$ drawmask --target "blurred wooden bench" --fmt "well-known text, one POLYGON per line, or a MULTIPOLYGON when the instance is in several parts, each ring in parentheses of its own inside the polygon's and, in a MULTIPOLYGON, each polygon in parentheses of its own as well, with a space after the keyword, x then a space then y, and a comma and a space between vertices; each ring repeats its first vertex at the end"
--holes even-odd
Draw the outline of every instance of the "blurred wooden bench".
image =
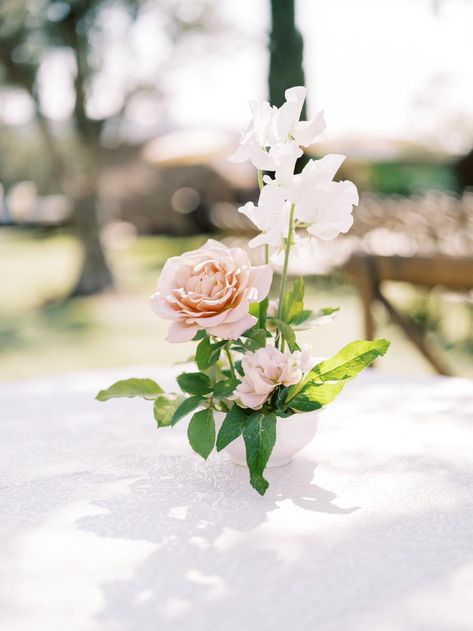
POLYGON ((356 254, 344 265, 344 269, 353 280, 359 291, 362 300, 365 334, 368 340, 375 338, 375 327, 373 313, 373 305, 377 302, 382 304, 393 322, 397 324, 439 374, 447 375, 451 373, 427 342, 419 325, 399 311, 386 297, 382 291, 382 282, 387 281, 402 281, 429 288, 441 286, 454 291, 465 292, 473 289, 473 258, 440 256, 425 257, 417 256, 411 257, 356 254))

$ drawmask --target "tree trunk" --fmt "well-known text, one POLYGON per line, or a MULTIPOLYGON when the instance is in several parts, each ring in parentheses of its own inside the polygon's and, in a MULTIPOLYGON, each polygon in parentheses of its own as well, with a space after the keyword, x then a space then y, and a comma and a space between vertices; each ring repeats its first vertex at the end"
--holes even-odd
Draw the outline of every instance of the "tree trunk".
POLYGON ((97 208, 97 201, 95 191, 92 191, 74 200, 73 219, 75 231, 83 250, 83 256, 80 273, 70 297, 91 295, 102 291, 113 286, 113 279, 101 244, 97 208))
MULTIPOLYGON (((269 47, 270 51, 269 78, 269 92, 270 102, 274 105, 281 106, 285 100, 284 91, 291 87, 305 84, 303 65, 303 39, 295 24, 295 0, 271 0, 271 27, 269 47)), ((305 106, 304 106, 301 118, 306 119, 305 106)))
POLYGON ((86 171, 79 176, 79 186, 84 187, 84 181, 88 183, 86 191, 74 191, 74 184, 72 188, 67 182, 69 176, 48 123, 42 114, 39 105, 39 101, 35 97, 37 121, 43 137, 52 165, 52 176, 57 187, 68 195, 73 204, 73 226, 75 235, 78 239, 82 249, 82 260, 80 272, 74 287, 68 297, 91 295, 113 286, 113 278, 104 253, 100 239, 100 229, 97 210, 96 177, 97 166, 95 156, 88 151, 84 151, 87 166, 86 171))

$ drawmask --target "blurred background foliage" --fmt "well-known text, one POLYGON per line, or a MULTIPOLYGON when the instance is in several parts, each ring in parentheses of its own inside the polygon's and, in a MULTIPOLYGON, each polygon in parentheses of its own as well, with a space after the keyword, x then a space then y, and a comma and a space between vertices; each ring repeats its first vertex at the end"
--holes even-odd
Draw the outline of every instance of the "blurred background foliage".
MULTIPOLYGON (((236 145, 247 99, 269 97, 277 106, 283 102, 285 88, 306 82, 318 110, 323 105, 321 71, 340 48, 339 22, 325 17, 326 1, 265 0, 240 4, 202 0, 4 0, 0 6, 0 276, 3 294, 0 303, 0 378, 11 379, 60 371, 132 363, 169 362, 188 358, 189 345, 168 346, 163 340, 167 325, 154 317, 146 304, 165 258, 202 244, 210 233, 243 246, 252 229, 235 208, 257 194, 255 175, 250 165, 232 165, 226 160, 236 145), (326 50, 313 41, 311 18, 332 34, 333 44, 326 50)), ((355 101, 371 100, 376 92, 376 72, 390 72, 388 59, 383 65, 383 40, 372 53, 381 59, 380 66, 359 66, 359 93, 344 93, 346 106, 332 137, 314 148, 314 156, 341 151, 349 156, 339 177, 353 179, 363 193, 353 232, 331 244, 321 244, 315 257, 296 270, 305 274, 310 306, 343 306, 340 317, 326 328, 303 334, 317 355, 329 354, 344 342, 363 335, 359 295, 342 269, 353 253, 374 256, 443 256, 472 257, 473 221, 473 153, 473 118, 449 105, 448 83, 433 80, 417 103, 416 138, 391 131, 388 121, 382 134, 371 130, 356 136, 345 129, 343 121, 359 116, 355 101), (439 95, 445 92, 449 116, 439 110, 439 95)), ((446 286, 428 290, 406 283, 386 283, 386 294, 419 326, 456 374, 473 376, 473 302, 471 292, 453 292, 446 286)), ((431 368, 376 304, 374 310, 379 332, 394 339, 392 351, 383 363, 384 370, 429 372, 431 368)), ((466 11, 465 18, 473 16, 468 0, 405 1, 421 20, 436 20, 434 28, 447 29, 451 11, 466 11)), ((346 58, 359 44, 354 23, 352 40, 338 53, 346 58)), ((383 0, 377 9, 394 16, 402 10, 383 0)), ((341 94, 350 71, 335 78, 341 94)), ((360 14, 370 8, 360 0, 360 14)), ((462 78, 461 89, 472 90, 462 78)), ((336 0, 340 10, 349 4, 336 0)), ((384 22, 375 25, 383 33, 384 22)))

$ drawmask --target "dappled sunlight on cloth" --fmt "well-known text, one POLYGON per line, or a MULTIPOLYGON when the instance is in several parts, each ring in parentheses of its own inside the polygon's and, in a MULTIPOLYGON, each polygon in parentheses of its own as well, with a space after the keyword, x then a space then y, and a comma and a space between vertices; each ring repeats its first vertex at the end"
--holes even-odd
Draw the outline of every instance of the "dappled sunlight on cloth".
POLYGON ((471 423, 473 404, 472 383, 460 379, 430 378, 409 380, 370 372, 349 386, 337 402, 322 413, 318 436, 289 466, 267 470, 270 489, 262 498, 248 485, 247 470, 233 465, 225 454, 213 455, 205 462, 192 454, 185 438, 186 421, 174 428, 156 431, 149 402, 118 400, 103 406, 92 399, 99 387, 132 372, 152 377, 172 389, 174 370, 141 367, 80 374, 0 386, 4 414, 0 467, 2 501, 0 587, 0 627, 13 631, 34 629, 62 630, 66 619, 68 631, 135 631, 152 628, 205 630, 223 626, 230 631, 246 628, 311 630, 320 629, 408 631, 426 628, 445 631, 466 630, 468 593, 473 577, 471 423))

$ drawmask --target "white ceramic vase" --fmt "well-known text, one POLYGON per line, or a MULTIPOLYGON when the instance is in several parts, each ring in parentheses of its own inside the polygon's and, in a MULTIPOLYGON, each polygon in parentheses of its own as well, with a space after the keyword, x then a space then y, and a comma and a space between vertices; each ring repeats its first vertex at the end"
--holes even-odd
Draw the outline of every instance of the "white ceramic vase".
MULTIPOLYGON (((316 433, 318 425, 320 410, 311 412, 295 414, 288 418, 277 418, 276 435, 276 442, 274 446, 268 462, 267 467, 279 467, 290 463, 293 456, 309 444, 314 437, 316 433)), ((226 447, 224 451, 229 454, 234 464, 247 467, 245 447, 243 438, 240 436, 226 447)), ((218 432, 225 416, 222 412, 215 413, 216 428, 218 432)))

